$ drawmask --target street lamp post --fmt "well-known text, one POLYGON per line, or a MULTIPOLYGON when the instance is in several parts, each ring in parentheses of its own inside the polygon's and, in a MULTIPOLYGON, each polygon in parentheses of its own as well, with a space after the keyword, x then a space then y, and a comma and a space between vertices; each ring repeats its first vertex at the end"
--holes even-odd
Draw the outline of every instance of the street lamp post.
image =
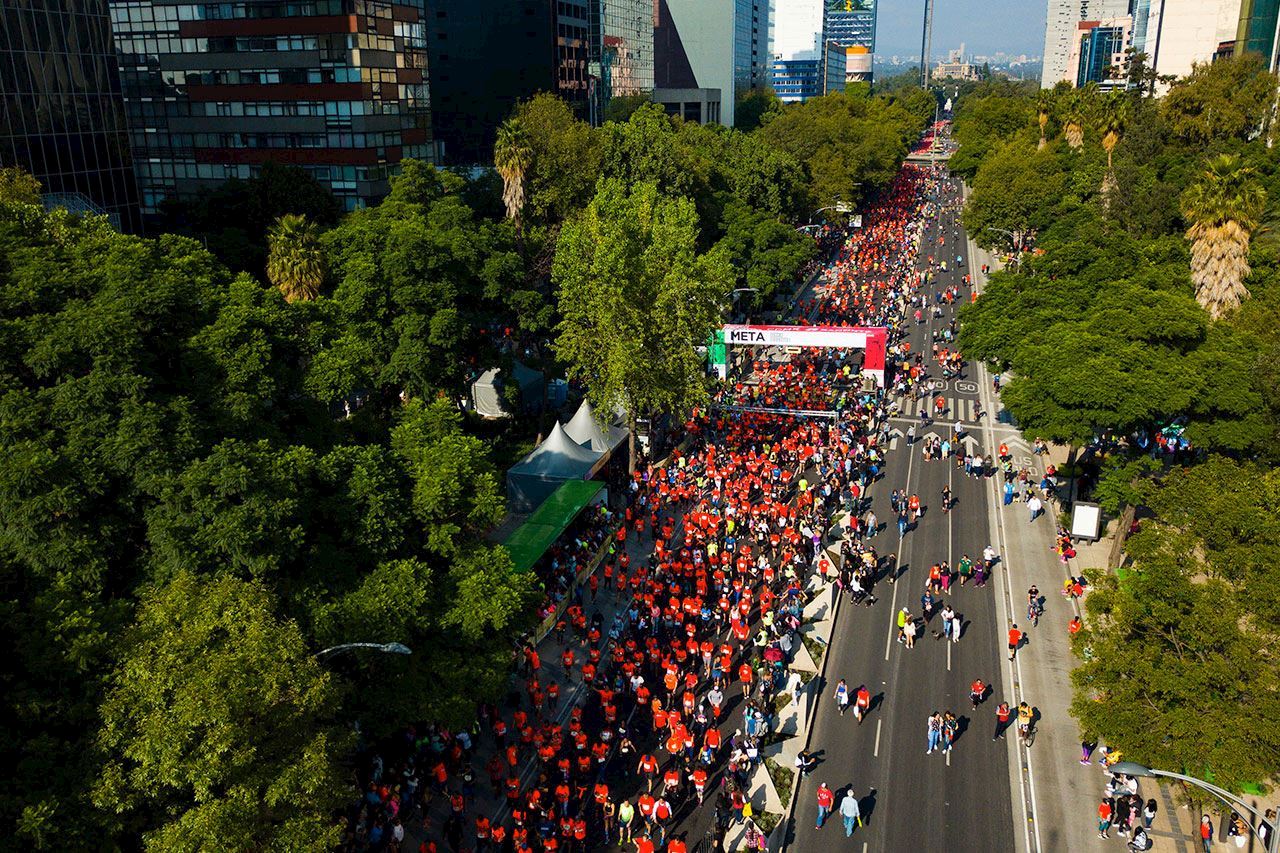
POLYGON ((322 650, 314 655, 319 660, 329 655, 356 649, 372 649, 384 653, 407 655, 412 653, 411 649, 400 643, 385 643, 358 642, 337 645, 322 650))
POLYGON ((1221 788, 1199 779, 1178 773, 1153 769, 1134 762, 1121 761, 1111 766, 1110 772, 1130 776, 1151 778, 1162 777, 1176 779, 1206 790, 1218 798, 1248 812, 1253 818, 1253 830, 1257 835, 1265 825, 1267 831, 1265 853, 1280 853, 1280 833, 1276 833, 1276 827, 1266 821, 1265 817, 1255 809, 1221 788))

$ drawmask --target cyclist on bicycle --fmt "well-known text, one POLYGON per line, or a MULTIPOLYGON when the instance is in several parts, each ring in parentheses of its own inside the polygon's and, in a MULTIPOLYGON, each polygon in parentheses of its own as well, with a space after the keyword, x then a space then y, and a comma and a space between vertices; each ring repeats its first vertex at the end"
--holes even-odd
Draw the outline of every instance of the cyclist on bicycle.
POLYGON ((1032 622, 1033 626, 1038 626, 1038 619, 1042 612, 1041 598, 1040 593, 1036 585, 1032 585, 1027 592, 1027 606, 1028 620, 1032 622))
POLYGON ((1024 701, 1019 703, 1017 710, 1018 726, 1019 737, 1025 741, 1029 736, 1033 720, 1033 709, 1024 701))

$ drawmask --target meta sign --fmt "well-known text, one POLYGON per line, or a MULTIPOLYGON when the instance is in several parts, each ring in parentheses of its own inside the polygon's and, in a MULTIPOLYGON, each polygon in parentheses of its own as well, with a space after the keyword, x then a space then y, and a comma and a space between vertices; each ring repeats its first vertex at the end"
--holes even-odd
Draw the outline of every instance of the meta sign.
POLYGON ((767 325, 727 325, 723 327, 725 345, 805 347, 861 349, 865 351, 862 374, 875 378, 880 387, 884 386, 887 340, 887 330, 881 327, 795 326, 767 325))

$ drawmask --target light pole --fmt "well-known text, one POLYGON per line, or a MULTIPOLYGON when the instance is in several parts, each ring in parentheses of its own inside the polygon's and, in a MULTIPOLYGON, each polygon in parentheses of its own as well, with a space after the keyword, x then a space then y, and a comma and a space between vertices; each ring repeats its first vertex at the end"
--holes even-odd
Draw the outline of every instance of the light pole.
POLYGON ((337 645, 322 650, 314 655, 319 660, 329 655, 356 649, 372 649, 383 653, 408 655, 412 653, 411 649, 400 643, 387 643, 358 642, 337 645))
POLYGON ((1268 828, 1265 853, 1280 853, 1280 847, 1277 843, 1280 833, 1276 833, 1276 827, 1267 822, 1259 812, 1223 789, 1202 780, 1189 776, 1168 771, 1156 770, 1134 762, 1122 761, 1110 766, 1110 772, 1137 777, 1153 778, 1162 777, 1176 779, 1206 790, 1218 798, 1248 812, 1253 818, 1253 831, 1257 835, 1264 826, 1268 828))

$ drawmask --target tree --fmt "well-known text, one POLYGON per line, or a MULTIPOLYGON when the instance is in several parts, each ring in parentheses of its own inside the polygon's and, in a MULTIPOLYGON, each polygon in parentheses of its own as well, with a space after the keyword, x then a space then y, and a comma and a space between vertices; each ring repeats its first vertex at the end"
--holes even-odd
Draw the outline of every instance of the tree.
POLYGON ((1036 103, 1037 121, 1039 129, 1039 135, 1038 150, 1042 150, 1047 144, 1046 131, 1049 120, 1053 110, 1054 102, 1052 90, 1041 89, 1036 95, 1036 103))
POLYGON ((963 215, 965 227, 979 245, 988 246, 1007 243, 1010 237, 994 229, 1017 233, 1045 229, 1055 218, 1055 211, 1062 203, 1066 188, 1067 176, 1050 152, 1034 152, 1024 145, 1009 143, 994 151, 982 164, 972 182, 972 191, 963 215))
POLYGON ((1249 295, 1244 282, 1250 271, 1248 256, 1251 233, 1258 226, 1266 201, 1265 189, 1253 178, 1254 170, 1242 165, 1238 157, 1224 154, 1211 159, 1197 181, 1182 196, 1182 211, 1189 223, 1185 238, 1192 242, 1191 268, 1197 299, 1214 320, 1237 308, 1249 295))
POLYGON ((771 87, 752 88, 738 96, 734 116, 734 128, 744 132, 750 132, 767 123, 781 111, 782 104, 771 87))
POLYGON ((604 121, 624 123, 638 110, 647 104, 653 103, 651 97, 646 93, 637 93, 637 94, 614 96, 609 98, 604 111, 604 121))
POLYGON ((40 196, 42 187, 39 181, 27 172, 17 167, 0 167, 0 203, 12 203, 34 205, 40 204, 40 196))
POLYGON ((525 131, 527 143, 532 154, 530 166, 525 175, 524 220, 544 224, 557 224, 587 206, 594 192, 594 186, 600 170, 600 140, 589 124, 576 118, 567 102, 549 93, 541 93, 517 106, 513 116, 525 131))
POLYGON ((1234 139, 1245 140, 1258 133, 1270 111, 1280 78, 1266 71, 1264 58, 1254 52, 1247 52, 1237 57, 1227 57, 1216 61, 1194 64, 1191 74, 1174 85, 1160 103, 1162 115, 1176 136, 1190 144, 1201 145, 1218 140, 1234 139))
POLYGON ((533 154, 527 133, 518 119, 509 119, 499 127, 494 149, 495 167, 504 182, 503 197, 508 219, 514 222, 519 230, 525 203, 525 179, 532 162, 533 154))
POLYGON ((665 198, 651 181, 628 188, 618 180, 605 180, 587 209, 563 228, 553 269, 562 317, 555 346, 558 356, 569 364, 569 373, 585 383, 590 401, 600 413, 625 407, 631 429, 631 468, 635 467, 634 428, 637 417, 659 412, 682 414, 705 399, 702 362, 694 347, 704 344, 719 318, 723 302, 731 287, 732 273, 722 250, 697 255, 698 232, 694 207, 688 200, 665 198))
POLYGON ((1083 144, 1084 129, 1086 122, 1087 104, 1086 97, 1081 90, 1073 90, 1064 98, 1063 109, 1063 133, 1072 149, 1080 149, 1083 144))
POLYGON ((147 849, 329 850, 341 836, 332 814, 344 804, 349 791, 337 758, 352 745, 329 718, 338 698, 330 678, 320 667, 295 624, 276 618, 269 588, 225 576, 207 581, 185 572, 144 594, 136 623, 125 637, 123 655, 102 708, 101 748, 110 756, 94 793, 95 804, 142 834, 147 849))
POLYGON ((1128 115, 1128 98, 1124 93, 1113 91, 1104 96, 1101 103, 1098 120, 1098 128, 1101 138, 1101 143, 1107 155, 1107 165, 1102 187, 1103 197, 1108 199, 1116 184, 1112 161, 1112 154, 1124 131, 1128 115))
POLYGON ((1129 540, 1127 551, 1135 563, 1124 579, 1090 569, 1091 591, 1085 600, 1086 628, 1072 642, 1082 659, 1071 675, 1075 688, 1071 711, 1084 730, 1141 763, 1203 776, 1211 773, 1216 784, 1236 791, 1244 783, 1272 778, 1280 768, 1280 729, 1274 723, 1280 713, 1280 687, 1274 655, 1258 653, 1272 635, 1260 634, 1226 582, 1197 577, 1203 571, 1191 538, 1153 525, 1129 540))
POLYGON ((311 301, 318 297, 325 275, 323 257, 316 225, 299 214, 286 214, 278 219, 268 235, 269 253, 267 263, 267 277, 277 287, 288 302, 311 301))

